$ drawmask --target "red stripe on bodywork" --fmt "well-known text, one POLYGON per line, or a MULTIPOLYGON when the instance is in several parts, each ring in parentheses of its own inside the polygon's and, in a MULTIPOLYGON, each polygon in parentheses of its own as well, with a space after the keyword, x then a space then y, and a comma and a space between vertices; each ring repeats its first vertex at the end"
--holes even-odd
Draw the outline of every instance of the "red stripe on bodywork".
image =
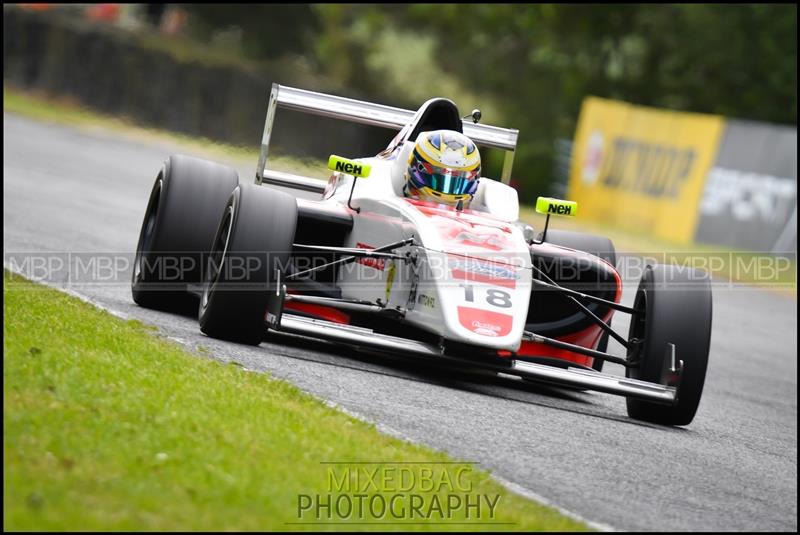
MULTIPOLYGON (((380 258, 360 257, 356 259, 356 262, 363 265, 379 271, 384 271, 386 262, 385 258, 380 258)), ((357 242, 356 247, 358 248, 367 249, 371 250, 376 248, 375 247, 361 242, 357 242)))
MULTIPOLYGON (((517 353, 520 356, 534 356, 549 357, 568 361, 591 367, 595 358, 540 343, 523 341, 517 353)), ((559 337, 558 340, 582 346, 588 348, 595 349, 602 333, 601 328, 596 325, 592 325, 580 331, 559 337)))
POLYGON ((289 302, 284 303, 284 309, 300 312, 325 320, 341 324, 350 324, 350 315, 335 308, 325 306, 306 303, 289 302))
MULTIPOLYGON (((550 357, 564 360, 591 367, 594 361, 593 357, 535 342, 523 341, 516 355, 523 356, 533 356, 550 357)), ((599 325, 592 325, 580 331, 557 337, 558 340, 578 345, 587 348, 596 349, 603 332, 599 325)), ((615 269, 615 275, 617 282, 617 291, 614 301, 618 303, 621 297, 621 285, 618 274, 615 269)), ((613 315, 613 309, 602 318, 607 324, 613 315)))

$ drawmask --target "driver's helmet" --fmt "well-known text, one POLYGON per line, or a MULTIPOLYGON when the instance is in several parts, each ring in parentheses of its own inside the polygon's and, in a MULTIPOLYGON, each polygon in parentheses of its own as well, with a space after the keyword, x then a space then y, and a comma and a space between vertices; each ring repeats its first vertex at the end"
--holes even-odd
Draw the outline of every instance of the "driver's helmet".
POLYGON ((449 130, 438 130, 420 133, 409 157, 405 178, 406 182, 403 191, 406 196, 437 203, 456 206, 462 200, 462 207, 468 207, 477 189, 481 168, 480 154, 475 144, 466 136, 458 132, 449 130))

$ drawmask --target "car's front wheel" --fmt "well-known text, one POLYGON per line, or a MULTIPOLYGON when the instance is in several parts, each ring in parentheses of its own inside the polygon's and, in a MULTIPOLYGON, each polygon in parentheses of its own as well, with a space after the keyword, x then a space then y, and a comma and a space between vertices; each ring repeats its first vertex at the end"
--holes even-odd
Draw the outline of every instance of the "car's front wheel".
POLYGON ((646 268, 637 291, 634 304, 635 313, 631 319, 629 339, 639 341, 629 353, 628 359, 637 364, 626 369, 627 377, 666 385, 665 377, 669 377, 671 347, 674 346, 676 366, 682 360, 683 368, 679 378, 677 390, 677 401, 672 407, 633 398, 627 398, 628 415, 633 418, 669 425, 687 425, 694 419, 702 394, 708 362, 712 322, 712 297, 709 277, 705 272, 680 266, 668 265, 654 265, 646 268))
POLYGON ((211 248, 203 284, 199 313, 200 330, 209 336, 258 346, 265 333, 265 316, 269 291, 275 291, 278 271, 285 272, 291 254, 297 219, 296 200, 291 195, 263 186, 242 184, 231 193, 218 224, 211 248))

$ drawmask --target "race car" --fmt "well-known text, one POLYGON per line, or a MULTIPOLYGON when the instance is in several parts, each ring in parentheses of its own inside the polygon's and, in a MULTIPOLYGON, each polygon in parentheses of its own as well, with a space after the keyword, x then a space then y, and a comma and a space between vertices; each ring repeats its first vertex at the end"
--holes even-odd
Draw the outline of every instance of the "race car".
POLYGON ((169 310, 197 306, 201 332, 211 337, 257 345, 267 336, 297 335, 337 342, 361 351, 406 355, 444 366, 626 396, 629 417, 667 425, 688 425, 694 418, 702 393, 708 360, 712 315, 710 280, 705 272, 680 266, 648 265, 644 271, 632 307, 621 304, 622 287, 612 242, 601 236, 549 229, 550 215, 576 215, 579 206, 571 201, 539 197, 535 208, 548 217, 540 233, 519 219, 518 192, 508 185, 518 130, 479 124, 480 111, 462 117, 453 101, 435 97, 413 111, 273 84, 254 184, 241 182, 236 171, 221 164, 181 155, 171 155, 156 176, 140 232, 132 280, 133 300, 141 306, 169 310), (399 130, 380 154, 364 158, 329 157, 330 180, 326 181, 268 169, 269 144, 278 107, 399 130), (507 151, 499 181, 481 175, 467 205, 410 197, 404 189, 416 141, 431 132, 451 132, 482 146, 507 151), (615 332, 610 325, 615 311, 632 316, 627 337, 615 332), (613 356, 606 350, 610 337, 626 349, 626 357, 613 356), (604 361, 623 365, 625 377, 602 372, 604 361))

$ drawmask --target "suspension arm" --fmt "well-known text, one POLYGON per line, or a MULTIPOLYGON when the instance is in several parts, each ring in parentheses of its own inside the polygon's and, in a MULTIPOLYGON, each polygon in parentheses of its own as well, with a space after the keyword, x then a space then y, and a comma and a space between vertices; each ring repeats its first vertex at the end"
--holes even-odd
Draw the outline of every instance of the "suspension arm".
MULTIPOLYGON (((324 249, 330 252, 344 251, 349 255, 328 263, 285 276, 285 280, 291 280, 307 274, 325 269, 332 266, 340 265, 352 262, 359 257, 371 256, 376 257, 375 253, 382 253, 392 251, 396 249, 413 243, 415 238, 408 238, 403 240, 382 246, 371 250, 365 249, 359 249, 339 248, 333 247, 324 249)), ((393 255, 392 258, 398 258, 405 261, 405 257, 401 255, 393 255)), ((319 246, 309 246, 319 250, 324 250, 319 246)))
POLYGON ((523 331, 523 340, 539 343, 581 354, 606 361, 617 363, 627 367, 631 364, 625 359, 602 352, 540 335, 527 331, 523 331))
MULTIPOLYGON (((575 297, 565 292, 566 297, 574 302, 584 313, 588 317, 603 330, 625 347, 627 350, 631 347, 628 341, 623 337, 614 331, 609 325, 590 310, 575 297)), ((563 288, 551 279, 541 270, 535 266, 532 265, 533 270, 537 271, 549 284, 557 289, 563 290, 563 288)))
POLYGON ((630 314, 634 314, 636 312, 633 308, 622 305, 612 301, 587 294, 556 285, 551 284, 537 279, 533 279, 533 283, 543 287, 549 288, 577 298, 602 304, 618 311, 630 314))

